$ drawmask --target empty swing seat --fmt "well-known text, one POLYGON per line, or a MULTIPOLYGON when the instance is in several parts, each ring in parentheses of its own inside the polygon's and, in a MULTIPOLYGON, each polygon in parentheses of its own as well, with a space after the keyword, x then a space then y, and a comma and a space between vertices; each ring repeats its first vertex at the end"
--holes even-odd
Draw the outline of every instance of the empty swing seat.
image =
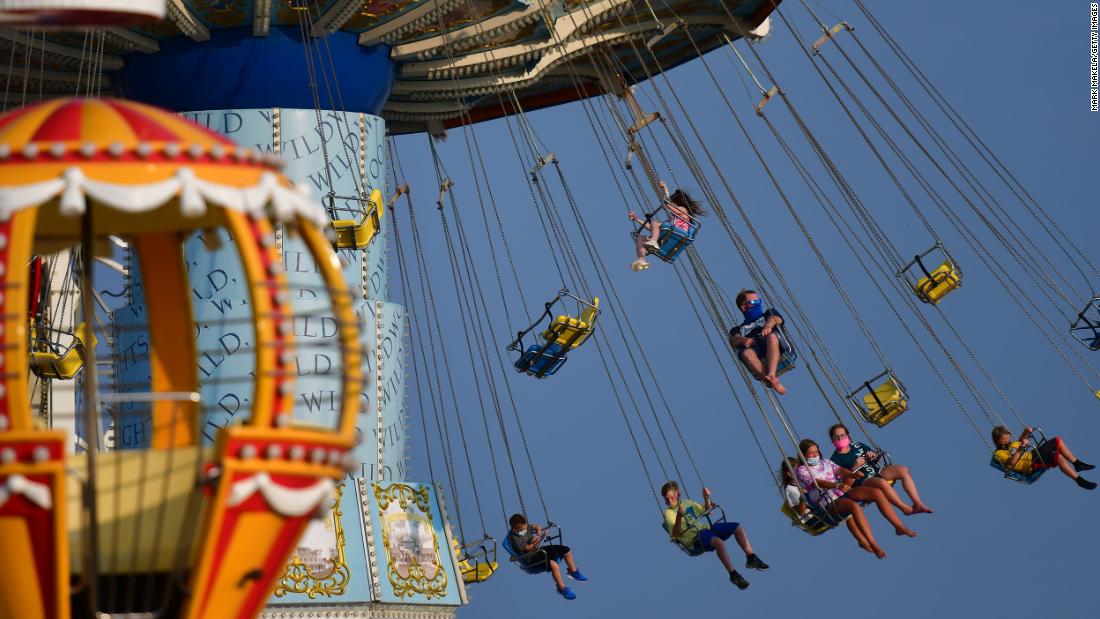
POLYGON ((565 362, 567 353, 583 344, 593 333, 599 314, 599 297, 594 297, 590 303, 563 288, 555 298, 545 304, 543 313, 527 328, 518 332, 515 338, 508 346, 508 350, 517 352, 519 356, 514 365, 516 370, 538 378, 543 378, 554 375, 565 362), (542 327, 540 335, 541 343, 525 346, 523 338, 542 327), (564 314, 557 314, 554 310, 559 303, 571 305, 575 303, 576 309, 564 314))
POLYGON ((914 291, 921 300, 927 303, 936 304, 949 293, 961 286, 961 275, 957 270, 952 262, 948 260, 932 271, 926 277, 920 278, 913 287, 914 291))
POLYGON ((925 303, 936 305, 947 295, 961 286, 963 274, 957 263, 952 257, 942 242, 937 241, 932 247, 920 254, 914 256, 913 260, 897 273, 903 278, 920 300, 925 303), (930 264, 939 264, 930 271, 926 266, 926 261, 930 264))
MULTIPOLYGON (((592 304, 584 307, 578 318, 565 315, 558 315, 546 330, 541 334, 544 339, 555 345, 569 349, 576 348, 583 344, 594 331, 595 321, 598 314, 599 298, 593 298, 592 304)), ((532 348, 528 348, 529 353, 532 348)))
POLYGON ((1075 321, 1071 324, 1070 331, 1071 335, 1091 350, 1096 351, 1100 350, 1100 296, 1092 298, 1084 308, 1079 312, 1075 321))
POLYGON ((514 365, 517 370, 539 378, 550 376, 556 373, 566 362, 565 349, 559 344, 551 342, 544 345, 534 344, 528 347, 520 358, 514 365))
MULTIPOLYGON (((29 358, 29 368, 38 376, 45 379, 64 380, 72 380, 84 365, 84 346, 79 334, 84 331, 85 326, 82 322, 75 330, 72 343, 63 352, 45 351, 31 351, 29 358)), ((93 346, 96 342, 93 335, 93 346)))
POLYGON ((482 560, 472 559, 464 554, 461 550, 457 539, 452 539, 452 545, 455 555, 459 571, 465 583, 470 584, 484 582, 495 572, 498 567, 498 562, 486 559, 482 560))
POLYGON ((368 203, 368 208, 361 220, 347 219, 334 220, 331 224, 335 233, 335 244, 338 249, 365 249, 381 230, 382 204, 381 192, 376 189, 371 192, 368 203))
POLYGON ((904 387, 889 369, 887 370, 867 381, 858 389, 849 394, 848 398, 851 403, 860 413, 863 418, 879 427, 883 427, 908 410, 908 396, 904 387), (882 383, 872 387, 879 379, 885 379, 882 383))
POLYGON ((907 396, 898 384, 889 378, 886 382, 874 388, 873 392, 864 396, 863 400, 865 408, 863 416, 868 421, 882 427, 899 416, 906 411, 908 407, 907 396))

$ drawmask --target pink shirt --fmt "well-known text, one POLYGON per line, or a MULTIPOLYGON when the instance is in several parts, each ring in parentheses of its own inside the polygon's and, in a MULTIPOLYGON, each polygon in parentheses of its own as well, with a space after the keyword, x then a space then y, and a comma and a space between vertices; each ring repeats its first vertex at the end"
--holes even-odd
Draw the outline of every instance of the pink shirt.
POLYGON ((813 480, 840 483, 839 466, 830 460, 822 458, 816 466, 800 465, 796 471, 796 476, 800 485, 807 493, 810 500, 820 505, 839 497, 843 496, 843 492, 836 488, 829 489, 821 488, 820 493, 813 480))

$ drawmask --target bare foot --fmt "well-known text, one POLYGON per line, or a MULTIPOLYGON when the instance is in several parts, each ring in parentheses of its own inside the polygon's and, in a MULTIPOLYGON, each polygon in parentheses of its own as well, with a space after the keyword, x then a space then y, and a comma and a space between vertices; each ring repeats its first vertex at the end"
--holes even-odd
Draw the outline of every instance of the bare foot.
POLYGON ((863 543, 859 543, 860 548, 861 548, 866 551, 873 554, 876 554, 876 552, 869 544, 863 543))
POLYGON ((900 536, 917 537, 917 532, 907 528, 900 528, 895 530, 896 535, 900 536))
POLYGON ((912 513, 926 513, 930 514, 935 512, 933 510, 925 505, 921 504, 914 504, 912 509, 912 513))
POLYGON ((763 377, 762 381, 769 386, 779 394, 782 395, 787 392, 786 388, 781 384, 776 376, 769 375, 763 377))
POLYGON ((913 507, 903 505, 898 509, 906 516, 910 516, 914 514, 919 512, 913 507))
POLYGON ((885 552, 880 548, 876 546, 874 549, 873 553, 875 554, 878 559, 883 559, 887 556, 885 552))

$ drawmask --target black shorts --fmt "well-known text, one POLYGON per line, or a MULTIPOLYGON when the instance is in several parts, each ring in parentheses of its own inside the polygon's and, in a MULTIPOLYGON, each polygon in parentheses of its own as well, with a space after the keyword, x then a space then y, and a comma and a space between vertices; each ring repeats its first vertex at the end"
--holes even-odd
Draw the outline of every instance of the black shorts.
POLYGON ((1036 449, 1038 459, 1033 461, 1032 469, 1033 471, 1045 468, 1052 468, 1058 466, 1060 459, 1059 447, 1061 444, 1061 439, 1057 436, 1040 444, 1036 449))
POLYGON ((570 552, 570 548, 563 545, 552 544, 539 547, 529 558, 525 560, 525 567, 528 569, 538 569, 545 570, 549 569, 549 561, 557 561, 563 558, 570 552))

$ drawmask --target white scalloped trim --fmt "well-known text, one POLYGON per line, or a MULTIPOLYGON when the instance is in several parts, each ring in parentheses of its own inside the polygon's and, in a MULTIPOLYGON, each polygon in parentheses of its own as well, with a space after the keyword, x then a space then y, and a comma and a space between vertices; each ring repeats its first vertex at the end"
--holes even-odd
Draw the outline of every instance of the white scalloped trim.
POLYGON ((181 213, 191 218, 204 215, 208 204, 263 217, 270 205, 271 216, 280 221, 289 221, 300 215, 322 226, 328 221, 321 206, 311 199, 308 188, 300 184, 290 189, 280 184, 273 172, 264 173, 256 186, 244 188, 223 185, 202 180, 188 167, 180 167, 172 179, 144 185, 116 184, 91 180, 85 177, 81 169, 75 166, 67 169, 61 178, 21 186, 0 188, 0 220, 7 220, 15 211, 38 206, 60 195, 60 212, 64 215, 76 216, 85 213, 87 197, 123 212, 138 213, 153 211, 178 196, 181 213))
POLYGON ((262 495, 270 507, 277 513, 286 517, 294 517, 301 516, 316 510, 323 501, 330 502, 335 499, 335 484, 331 479, 325 478, 306 488, 288 488, 275 483, 266 472, 261 472, 247 478, 234 482, 229 492, 226 505, 231 508, 239 505, 258 492, 262 495))
POLYGON ((34 504, 43 509, 52 510, 52 492, 48 485, 32 481, 19 474, 11 474, 0 486, 0 506, 3 506, 12 495, 21 495, 34 504))

